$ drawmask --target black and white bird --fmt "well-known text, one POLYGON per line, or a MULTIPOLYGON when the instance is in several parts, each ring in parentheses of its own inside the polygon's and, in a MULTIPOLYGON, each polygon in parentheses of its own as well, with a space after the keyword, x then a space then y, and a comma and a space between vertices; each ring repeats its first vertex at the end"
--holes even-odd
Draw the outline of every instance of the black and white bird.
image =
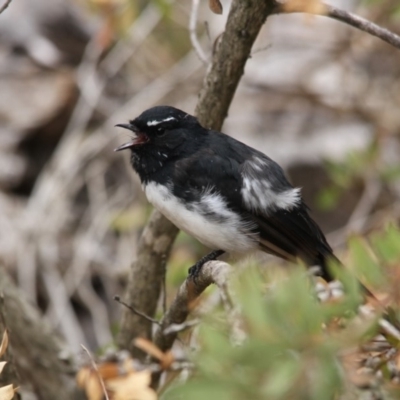
POLYGON ((301 196, 300 189, 292 187, 280 166, 266 155, 224 134, 201 126, 195 117, 171 106, 159 106, 147 110, 127 124, 116 125, 134 132, 135 136, 131 141, 118 147, 116 151, 130 149, 132 166, 139 176, 148 201, 178 227, 214 251, 200 260, 189 272, 195 277, 204 263, 219 256, 225 252, 243 254, 260 250, 290 261, 301 260, 310 266, 319 266, 322 277, 329 281, 333 280, 327 267, 328 260, 336 259, 323 233, 314 220, 309 216, 308 209, 301 196))

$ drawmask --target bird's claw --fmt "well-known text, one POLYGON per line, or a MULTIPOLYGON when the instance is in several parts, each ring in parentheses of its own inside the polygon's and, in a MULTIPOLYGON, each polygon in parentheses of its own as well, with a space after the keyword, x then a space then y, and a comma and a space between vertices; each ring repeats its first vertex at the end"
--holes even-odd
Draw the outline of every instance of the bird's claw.
POLYGON ((188 269, 188 275, 189 273, 188 279, 191 279, 195 284, 198 282, 196 282, 199 276, 201 269, 205 263, 212 260, 216 260, 219 256, 225 253, 225 251, 221 250, 214 250, 199 260, 198 262, 188 269))
POLYGON ((204 264, 205 263, 199 262, 198 262, 188 269, 188 278, 191 279, 195 284, 198 282, 196 282, 199 276, 201 269, 204 264))

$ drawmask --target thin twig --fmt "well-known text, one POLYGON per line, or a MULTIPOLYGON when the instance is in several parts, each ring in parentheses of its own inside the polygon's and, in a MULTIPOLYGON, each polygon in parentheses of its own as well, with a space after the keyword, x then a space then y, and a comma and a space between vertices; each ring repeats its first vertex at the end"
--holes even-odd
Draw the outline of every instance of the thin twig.
MULTIPOLYGON (((316 12, 313 14, 329 17, 345 23, 380 39, 399 49, 400 49, 400 36, 366 19, 352 13, 332 6, 325 3, 320 12, 316 12)), ((307 9, 300 6, 297 8, 290 4, 290 8, 286 9, 285 7, 285 3, 277 5, 274 13, 296 13, 303 12, 307 13, 307 9)))
POLYGON ((132 306, 121 300, 119 296, 115 294, 114 299, 116 301, 127 308, 135 314, 151 322, 160 326, 161 326, 161 322, 147 315, 136 309, 132 306))
POLYGON ((204 264, 195 283, 188 277, 179 289, 177 294, 170 307, 160 322, 160 327, 155 334, 153 342, 157 346, 164 352, 170 349, 177 335, 176 331, 168 329, 170 326, 183 323, 195 305, 198 298, 205 289, 212 284, 216 284, 222 291, 226 291, 226 285, 229 273, 232 267, 228 264, 222 261, 211 261, 204 264))
POLYGON ((94 329, 94 333, 98 344, 102 346, 112 342, 113 338, 109 328, 110 322, 107 311, 107 308, 105 304, 99 297, 90 283, 88 278, 84 284, 79 286, 77 290, 77 294, 79 298, 83 304, 88 310, 90 312, 94 329))
POLYGON ((360 233, 365 230, 365 228, 369 221, 373 216, 371 212, 377 201, 382 189, 382 184, 378 179, 374 178, 366 179, 365 188, 346 225, 343 227, 327 235, 329 242, 335 247, 342 243, 347 237, 349 233, 360 233))
MULTIPOLYGON (((400 342, 400 331, 391 323, 386 319, 384 318, 379 318, 378 323, 378 324, 380 328, 380 332, 385 338, 387 340, 386 336, 389 336, 395 339, 400 342)), ((360 308, 359 306, 359 312, 364 316, 369 317, 371 314, 371 309, 368 307, 361 306, 360 308)))
POLYGON ((199 324, 199 319, 192 319, 192 320, 184 322, 180 324, 172 324, 165 329, 164 329, 163 333, 166 335, 173 333, 178 333, 186 330, 190 328, 199 324))
POLYGON ((400 331, 393 325, 388 321, 386 319, 380 318, 378 323, 383 332, 388 335, 394 338, 398 341, 400 342, 400 331))
POLYGON ((205 33, 208 39, 210 44, 212 44, 212 42, 210 30, 208 21, 204 21, 204 23, 205 33))
POLYGON ((86 352, 91 362, 92 366, 95 371, 100 383, 106 400, 109 400, 109 398, 105 385, 103 378, 101 376, 97 366, 91 354, 87 348, 83 345, 81 345, 82 349, 86 352))
POLYGON ((362 218, 369 215, 377 200, 381 192, 382 186, 381 182, 375 178, 365 179, 365 187, 360 199, 352 213, 348 221, 346 228, 347 232, 355 231, 358 232, 363 228, 362 218))
POLYGON ((64 281, 57 267, 58 253, 59 253, 58 244, 54 238, 49 235, 44 235, 38 239, 38 254, 43 267, 40 272, 44 285, 51 300, 49 309, 47 313, 54 327, 59 327, 70 346, 73 350, 78 350, 81 344, 86 342, 84 334, 77 317, 73 310, 67 294, 64 281))
POLYGON ((270 43, 265 45, 264 45, 260 47, 254 49, 251 53, 250 58, 256 54, 267 50, 271 48, 272 46, 272 44, 270 43))
POLYGON ((0 14, 5 11, 5 8, 6 10, 12 1, 13 0, 6 0, 2 7, 0 9, 0 14))
MULTIPOLYGON (((74 164, 79 167, 74 146, 77 142, 80 145, 85 134, 86 127, 95 111, 93 107, 98 103, 108 81, 104 78, 99 82, 93 82, 91 75, 96 72, 98 61, 102 50, 90 42, 77 73, 78 77, 78 86, 81 86, 81 94, 75 106, 71 117, 51 160, 36 181, 34 189, 28 203, 27 211, 33 215, 38 215, 37 220, 48 213, 49 204, 54 202, 54 198, 59 197, 62 189, 69 181, 59 180, 59 175, 71 175, 65 171, 74 171, 71 167, 69 154, 74 154, 73 158, 74 164), (91 89, 95 92, 90 93, 91 89)), ((127 46, 119 42, 100 63, 103 70, 103 75, 110 80, 125 64, 155 27, 161 18, 158 9, 150 3, 131 27, 129 35, 132 42, 127 46)))
MULTIPOLYGON (((166 352, 171 349, 179 331, 175 329, 169 329, 171 326, 183 324, 186 319, 197 303, 199 296, 203 293, 206 288, 212 284, 216 284, 221 290, 225 290, 228 277, 232 267, 228 264, 222 261, 217 260, 208 262, 201 268, 199 275, 196 279, 196 284, 189 276, 180 287, 173 301, 168 310, 164 315, 160 323, 160 327, 155 331, 153 342, 161 351, 166 352)), ((152 381, 152 387, 157 387, 160 378, 160 374, 153 374, 152 381)))
MULTIPOLYGON (((363 227, 359 233, 365 232, 378 224, 382 225, 382 221, 389 217, 392 221, 400 216, 400 207, 397 203, 381 209, 371 214, 365 215, 356 221, 363 227)), ((334 231, 329 233, 327 236, 328 241, 333 247, 337 247, 344 244, 346 241, 346 235, 348 232, 347 225, 334 231)))
POLYGON ((206 65, 210 64, 208 58, 205 54, 201 46, 197 36, 197 31, 196 29, 198 16, 199 0, 192 0, 192 5, 189 23, 189 27, 190 39, 193 47, 200 60, 206 65))
POLYGON ((385 28, 381 27, 378 25, 366 19, 349 12, 337 8, 329 5, 327 5, 327 16, 340 21, 348 24, 352 26, 370 34, 379 38, 395 47, 400 48, 400 36, 399 36, 385 28))
POLYGON ((163 313, 164 315, 167 310, 167 294, 166 277, 166 269, 165 272, 163 279, 164 278, 162 282, 162 301, 163 313))

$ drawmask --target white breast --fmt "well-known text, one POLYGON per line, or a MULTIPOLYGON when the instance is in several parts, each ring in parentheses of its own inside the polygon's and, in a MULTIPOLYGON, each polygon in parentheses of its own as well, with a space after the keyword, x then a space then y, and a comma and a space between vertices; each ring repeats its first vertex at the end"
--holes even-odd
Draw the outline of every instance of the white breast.
POLYGON ((204 193, 199 202, 190 204, 186 206, 176 197, 172 194, 168 187, 152 182, 143 187, 149 202, 162 213, 179 228, 200 241, 200 242, 213 249, 220 249, 228 252, 241 253, 247 252, 257 248, 257 237, 249 232, 251 227, 248 222, 243 222, 235 213, 228 209, 224 200, 219 194, 209 191, 204 193))

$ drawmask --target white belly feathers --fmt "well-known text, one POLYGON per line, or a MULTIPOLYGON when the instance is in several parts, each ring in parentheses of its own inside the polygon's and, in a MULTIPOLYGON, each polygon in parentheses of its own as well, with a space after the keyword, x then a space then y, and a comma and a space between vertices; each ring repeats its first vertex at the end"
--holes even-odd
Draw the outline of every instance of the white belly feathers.
POLYGON ((223 198, 217 193, 206 191, 202 196, 199 201, 185 204, 178 198, 174 196, 168 187, 152 182, 143 187, 148 200, 157 209, 167 218, 182 230, 194 237, 209 248, 241 253, 250 251, 257 248, 258 241, 254 234, 250 233, 251 226, 246 222, 242 221, 239 216, 228 208, 223 198))

